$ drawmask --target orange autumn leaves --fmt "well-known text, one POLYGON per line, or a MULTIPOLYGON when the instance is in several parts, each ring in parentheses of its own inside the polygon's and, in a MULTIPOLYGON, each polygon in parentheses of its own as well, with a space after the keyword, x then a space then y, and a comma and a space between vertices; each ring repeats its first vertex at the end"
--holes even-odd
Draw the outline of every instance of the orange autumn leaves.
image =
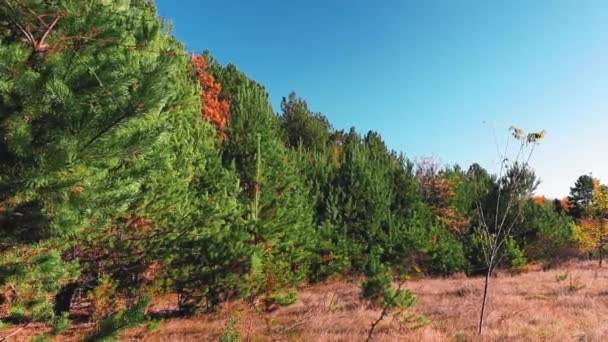
POLYGON ((459 180, 454 178, 446 177, 442 177, 435 180, 433 187, 434 200, 435 205, 433 206, 434 210, 440 221, 443 224, 452 231, 459 234, 463 233, 470 223, 470 220, 465 213, 460 212, 452 203, 456 195, 456 189, 459 185, 459 180))
POLYGON ((456 196, 456 190, 460 183, 458 179, 444 175, 429 177, 422 182, 423 192, 440 222, 453 232, 459 234, 463 233, 470 223, 470 219, 466 214, 459 211, 456 207, 453 202, 456 196))
POLYGON ((545 196, 539 195, 537 196, 532 197, 532 200, 534 204, 541 206, 545 204, 547 200, 546 200, 545 196))
POLYGON ((191 60, 196 70, 201 87, 201 92, 200 96, 202 103, 202 117, 211 123, 215 128, 220 139, 226 140, 226 135, 225 131, 228 124, 230 109, 229 101, 221 98, 222 87, 221 83, 217 82, 213 76, 208 71, 208 65, 204 56, 198 56, 192 55, 191 60))

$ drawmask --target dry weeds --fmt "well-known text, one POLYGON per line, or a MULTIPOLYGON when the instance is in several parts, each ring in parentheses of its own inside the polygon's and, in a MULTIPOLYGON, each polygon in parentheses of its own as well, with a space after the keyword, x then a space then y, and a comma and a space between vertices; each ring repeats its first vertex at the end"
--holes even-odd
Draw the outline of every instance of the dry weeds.
MULTIPOLYGON (((537 269, 519 275, 501 274, 493 279, 483 340, 475 335, 483 278, 468 278, 461 276, 411 281, 407 286, 419 296, 414 311, 425 316, 431 323, 419 329, 412 329, 413 324, 397 318, 389 318, 378 325, 374 337, 378 341, 608 341, 608 268, 600 269, 592 262, 572 262, 554 270, 544 271, 537 269)), ((187 318, 165 319, 154 333, 144 328, 130 329, 121 335, 123 341, 143 340, 148 341, 217 341, 230 317, 238 317, 237 329, 243 341, 363 341, 371 323, 378 317, 380 310, 370 308, 360 301, 357 284, 343 281, 334 281, 323 284, 304 287, 300 290, 300 299, 292 306, 280 308, 270 313, 255 312, 242 303, 227 303, 216 314, 187 318)), ((92 328, 84 326, 70 328, 67 334, 55 340, 77 340, 92 328)), ((172 297, 158 298, 151 310, 156 311, 172 309, 172 297)), ((28 340, 42 325, 24 328, 15 340, 28 340)), ((6 336, 20 327, 14 327, 1 332, 0 336, 6 336)))

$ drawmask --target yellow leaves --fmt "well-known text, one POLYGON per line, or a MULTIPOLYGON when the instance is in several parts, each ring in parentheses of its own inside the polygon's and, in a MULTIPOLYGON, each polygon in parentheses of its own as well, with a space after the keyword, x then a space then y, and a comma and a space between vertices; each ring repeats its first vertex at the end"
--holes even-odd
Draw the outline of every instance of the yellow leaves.
POLYGON ((608 211, 608 188, 600 183, 596 178, 593 182, 593 208, 598 215, 605 216, 608 211))
POLYGON ((546 134, 546 131, 544 130, 540 132, 532 133, 528 134, 526 140, 529 143, 534 143, 544 138, 546 134))
POLYGON ((606 229, 608 214, 608 187, 601 184, 599 180, 595 179, 593 181, 593 198, 590 206, 590 210, 586 213, 588 217, 578 220, 574 230, 574 237, 582 250, 588 252, 601 247, 605 242, 606 229))
POLYGON ((605 229, 604 224, 601 220, 593 219, 580 219, 577 223, 574 228, 573 237, 579 246, 580 249, 585 252, 590 252, 598 248, 602 242, 602 239, 605 234, 605 229))
POLYGON ((519 141, 530 144, 535 143, 543 139, 546 135, 546 130, 526 134, 524 130, 520 128, 514 126, 510 126, 509 130, 514 138, 519 141))

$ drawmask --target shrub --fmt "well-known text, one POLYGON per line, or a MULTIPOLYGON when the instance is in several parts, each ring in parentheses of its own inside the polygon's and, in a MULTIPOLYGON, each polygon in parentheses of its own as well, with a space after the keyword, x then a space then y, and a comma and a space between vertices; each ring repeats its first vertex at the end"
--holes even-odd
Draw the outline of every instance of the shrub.
POLYGON ((517 270, 519 269, 527 264, 527 260, 523 252, 518 246, 514 239, 510 238, 506 242, 504 248, 504 252, 506 259, 506 261, 511 270, 517 270))

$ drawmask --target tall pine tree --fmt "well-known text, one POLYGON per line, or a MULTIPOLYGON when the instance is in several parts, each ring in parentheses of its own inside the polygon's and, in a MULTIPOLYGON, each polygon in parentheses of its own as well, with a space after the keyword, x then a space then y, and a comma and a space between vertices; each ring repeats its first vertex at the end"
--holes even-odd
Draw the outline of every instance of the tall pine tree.
POLYGON ((124 274, 126 279, 136 279, 149 261, 147 250, 136 243, 149 231, 169 227, 178 228, 189 224, 187 217, 194 215, 197 206, 183 201, 196 186, 205 166, 206 151, 215 149, 213 129, 200 118, 199 90, 192 67, 182 45, 168 34, 151 1, 95 1, 62 0, 58 1, 4 1, 0 7, 0 165, 1 235, 19 244, 4 252, 0 264, 2 268, 0 284, 19 287, 16 304, 30 305, 25 312, 33 316, 36 303, 48 300, 60 286, 76 280, 78 273, 71 265, 79 260, 86 263, 79 281, 93 282, 103 273, 124 274), (37 285, 44 277, 23 278, 29 274, 21 265, 37 262, 58 286, 49 287, 37 285), (51 249, 55 254, 46 256, 51 249))
POLYGON ((274 296, 283 289, 289 288, 305 279, 312 258, 315 236, 313 222, 313 205, 308 198, 308 192, 302 172, 302 163, 284 144, 278 118, 273 112, 264 89, 230 66, 224 69, 211 65, 209 70, 215 70, 215 78, 224 84, 224 89, 232 89, 230 100, 231 105, 230 124, 227 130, 227 139, 223 146, 224 159, 228 165, 233 165, 240 179, 242 187, 242 203, 248 208, 245 217, 248 230, 252 238, 253 252, 251 260, 250 286, 252 294, 260 294, 274 296))

